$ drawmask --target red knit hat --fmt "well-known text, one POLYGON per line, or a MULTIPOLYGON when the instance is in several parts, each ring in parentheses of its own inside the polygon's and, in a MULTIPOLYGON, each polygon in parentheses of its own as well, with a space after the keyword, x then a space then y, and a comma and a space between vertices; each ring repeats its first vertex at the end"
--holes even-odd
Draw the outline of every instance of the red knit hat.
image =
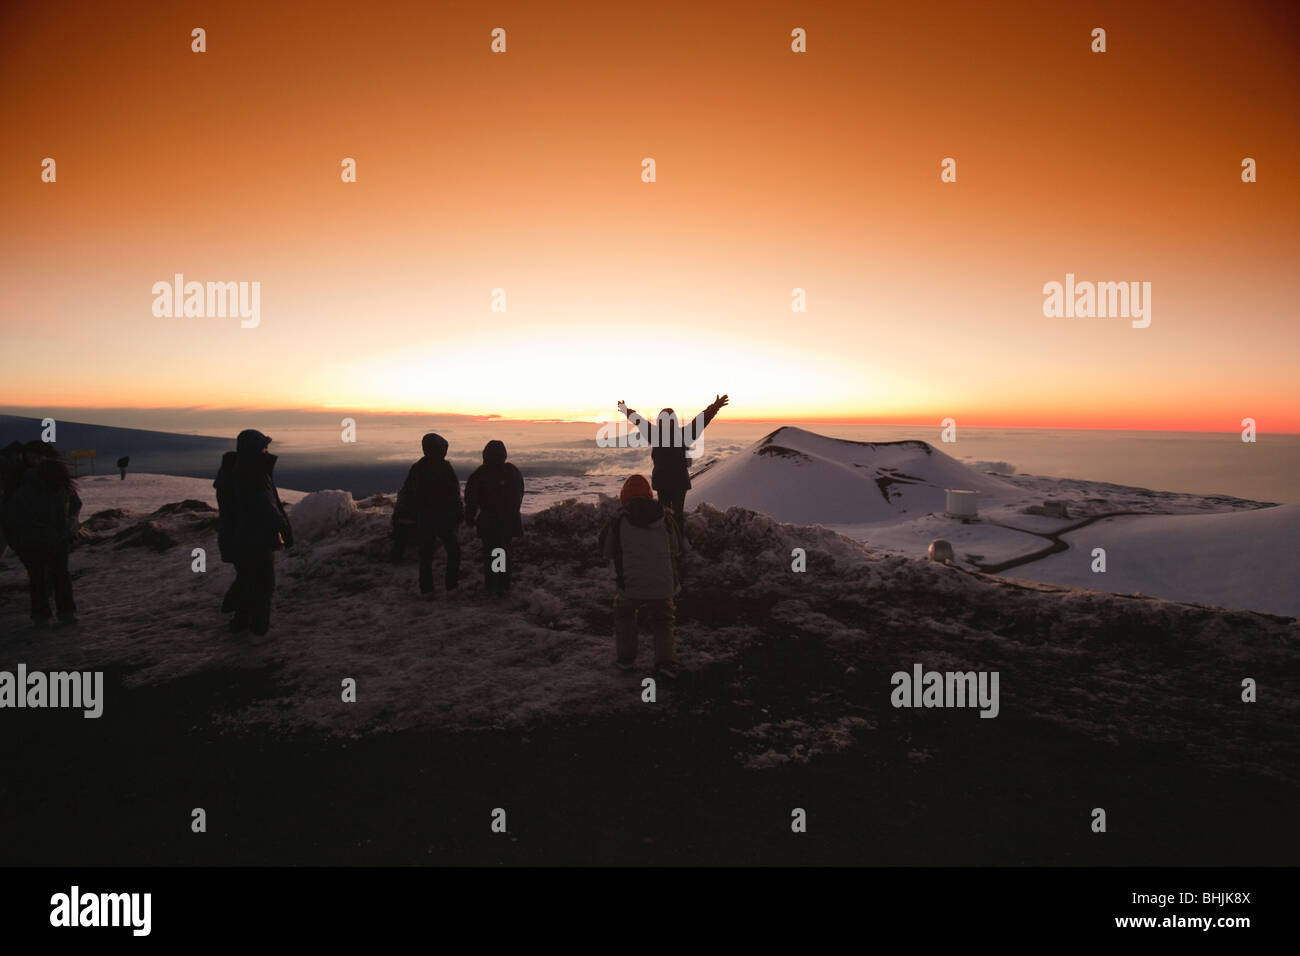
POLYGON ((620 502, 625 505, 634 498, 653 498, 653 493, 650 484, 644 476, 638 474, 629 477, 622 487, 620 494, 620 502))

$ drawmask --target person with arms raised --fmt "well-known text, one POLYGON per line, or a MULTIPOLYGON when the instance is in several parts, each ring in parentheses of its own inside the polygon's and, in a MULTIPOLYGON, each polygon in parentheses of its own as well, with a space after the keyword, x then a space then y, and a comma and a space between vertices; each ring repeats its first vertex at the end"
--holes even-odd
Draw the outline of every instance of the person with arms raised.
POLYGON ((651 445, 652 470, 651 486, 658 494, 659 502, 672 513, 679 531, 683 530, 685 496, 691 487, 688 450, 700 437, 719 411, 729 403, 728 395, 718 395, 712 403, 702 411, 686 426, 681 426, 673 409, 664 408, 653 424, 620 400, 617 407, 640 432, 646 442, 651 445))

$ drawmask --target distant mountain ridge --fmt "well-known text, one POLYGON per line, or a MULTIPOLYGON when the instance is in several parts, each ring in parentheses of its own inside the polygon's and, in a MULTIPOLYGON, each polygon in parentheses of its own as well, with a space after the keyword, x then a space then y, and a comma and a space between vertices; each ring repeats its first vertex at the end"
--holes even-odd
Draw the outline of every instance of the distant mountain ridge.
MULTIPOLYGON (((55 419, 54 446, 64 456, 74 450, 91 449, 96 451, 95 470, 99 473, 112 472, 117 458, 131 456, 131 469, 196 477, 214 475, 222 452, 234 448, 233 438, 178 434, 169 432, 82 423, 55 419)), ((42 419, 0 414, 0 448, 15 440, 23 443, 43 439, 42 419)))

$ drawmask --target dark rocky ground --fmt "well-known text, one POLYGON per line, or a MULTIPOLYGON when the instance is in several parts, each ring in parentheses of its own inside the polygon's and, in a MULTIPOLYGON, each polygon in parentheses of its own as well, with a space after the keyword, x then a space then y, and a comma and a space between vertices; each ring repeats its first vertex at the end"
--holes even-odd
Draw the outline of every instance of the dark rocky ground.
MULTIPOLYGON (((987 576, 866 553, 826 532, 780 526, 751 513, 701 508, 692 520, 688 588, 678 605, 687 674, 660 689, 660 704, 608 713, 557 714, 517 724, 453 730, 435 725, 336 733, 230 720, 295 681, 293 660, 266 655, 243 667, 206 666, 170 679, 142 683, 132 678, 149 655, 101 657, 114 706, 95 722, 69 712, 0 711, 0 862, 7 864, 911 864, 1292 865, 1300 852, 1296 711, 1300 678, 1295 620, 1153 600, 1007 583, 987 576), (938 670, 995 669, 1001 674, 1001 715, 988 721, 972 710, 908 710, 889 706, 890 674, 915 662, 938 670), (802 541, 809 551, 808 575, 776 575, 791 545, 802 541), (1259 681, 1259 702, 1241 703, 1240 679, 1259 681), (208 833, 190 832, 191 808, 207 810, 208 833), (1108 833, 1090 832, 1093 807, 1107 809, 1108 833), (489 831, 494 807, 506 809, 509 833, 489 831), (807 810, 808 833, 790 833, 790 812, 807 810)), ((519 588, 545 583, 596 636, 609 633, 609 608, 556 584, 589 571, 597 508, 567 504, 535 517, 518 554, 519 588)), ((8 629, 20 621, 21 579, 8 572, 0 581, 0 622, 8 629)), ((359 527, 359 556, 373 551, 377 524, 359 527)), ((0 667, 13 667, 13 642, 7 639, 0 667)), ((163 531, 185 516, 151 516, 163 531)), ((108 533, 93 549, 109 555, 115 539, 108 533)), ((203 640, 228 640, 216 623, 203 640)), ((292 602, 293 576, 284 576, 285 601, 292 602)))

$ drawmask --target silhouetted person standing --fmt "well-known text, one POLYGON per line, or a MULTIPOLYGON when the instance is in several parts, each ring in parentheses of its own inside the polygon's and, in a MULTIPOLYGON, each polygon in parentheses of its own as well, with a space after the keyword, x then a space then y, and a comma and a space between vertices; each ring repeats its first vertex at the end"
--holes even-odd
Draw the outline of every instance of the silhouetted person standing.
POLYGON ((236 633, 248 630, 260 637, 269 631, 271 603, 275 585, 274 552, 292 544, 292 530, 273 481, 273 469, 278 457, 268 452, 270 437, 248 428, 237 435, 235 453, 226 453, 214 484, 218 502, 218 542, 222 560, 235 565, 236 579, 223 604, 223 611, 235 611, 230 627, 236 633))
POLYGON ((411 466, 398 497, 409 502, 414 514, 419 560, 419 587, 422 597, 432 600, 434 596, 432 561, 437 544, 440 540, 448 553, 444 579, 446 590, 451 591, 457 588, 461 555, 457 532, 463 513, 459 480, 447 458, 448 442, 437 433, 428 433, 422 439, 423 457, 411 466))
POLYGON ((673 512, 679 531, 683 528, 684 502, 687 491, 691 488, 687 450, 699 437, 721 408, 730 403, 727 395, 720 395, 685 427, 681 427, 673 408, 664 408, 653 424, 620 400, 617 407, 641 433, 644 438, 652 447, 651 455, 653 464, 651 484, 663 506, 673 512))
POLYGON ((22 444, 15 440, 0 450, 0 556, 4 553, 10 534, 4 504, 20 485, 23 469, 22 444))
POLYGON ((513 464, 507 462, 507 449, 500 440, 491 440, 483 449, 483 464, 470 475, 465 486, 465 514, 467 526, 476 527, 482 545, 485 587, 489 594, 503 594, 510 588, 512 569, 511 540, 522 533, 521 506, 525 489, 522 474, 513 464), (499 548, 501 553, 497 559, 492 556, 499 548), (494 565, 503 564, 500 570, 494 570, 494 565))
POLYGON ((116 464, 120 471, 121 475, 121 480, 124 480, 126 476, 126 471, 130 461, 129 456, 123 456, 117 460, 116 464))
POLYGON ((22 470, 14 488, 6 497, 4 510, 9 542, 28 572, 32 622, 35 627, 47 627, 52 616, 49 598, 52 587, 59 623, 76 624, 76 611, 67 559, 79 527, 79 515, 82 505, 73 479, 66 465, 47 443, 34 441, 23 447, 22 470))

